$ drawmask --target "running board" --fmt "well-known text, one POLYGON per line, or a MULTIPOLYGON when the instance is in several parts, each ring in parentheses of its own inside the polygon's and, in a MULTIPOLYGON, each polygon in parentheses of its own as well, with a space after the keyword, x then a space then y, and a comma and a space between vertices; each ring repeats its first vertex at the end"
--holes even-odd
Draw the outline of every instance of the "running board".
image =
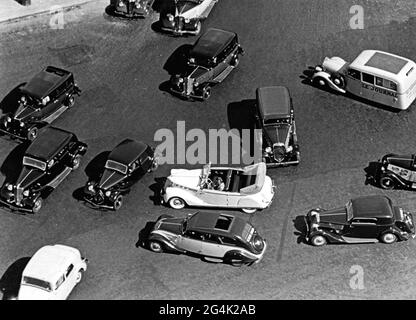
POLYGON ((48 117, 44 119, 44 121, 50 124, 51 123, 56 119, 63 113, 68 109, 68 107, 63 105, 62 107, 57 110, 49 116, 48 117))
POLYGON ((217 0, 213 1, 212 1, 208 7, 204 10, 199 17, 201 19, 206 19, 209 15, 213 8, 217 2, 217 0))
POLYGON ((225 70, 214 79, 213 78, 213 82, 216 82, 221 83, 231 72, 234 68, 233 66, 228 66, 225 70))
POLYGON ((342 237, 343 241, 344 239, 346 243, 372 243, 379 242, 378 239, 372 238, 356 238, 342 237))
POLYGON ((48 184, 46 185, 53 188, 54 189, 67 177, 72 170, 72 168, 68 167, 66 167, 61 174, 60 174, 48 184))

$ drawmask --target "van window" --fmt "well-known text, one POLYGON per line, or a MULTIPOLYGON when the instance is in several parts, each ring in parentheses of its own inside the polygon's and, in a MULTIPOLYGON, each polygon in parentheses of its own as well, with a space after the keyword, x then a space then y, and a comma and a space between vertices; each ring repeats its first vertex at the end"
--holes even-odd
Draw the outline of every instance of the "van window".
POLYGON ((378 77, 376 77, 376 85, 382 87, 392 90, 397 91, 397 84, 395 82, 378 77))
POLYGON ((355 79, 360 80, 361 80, 361 76, 360 72, 354 69, 348 69, 348 75, 355 79))
POLYGON ((364 74, 363 72, 362 77, 363 82, 370 83, 370 84, 374 84, 374 79, 375 77, 373 75, 365 73, 364 74))

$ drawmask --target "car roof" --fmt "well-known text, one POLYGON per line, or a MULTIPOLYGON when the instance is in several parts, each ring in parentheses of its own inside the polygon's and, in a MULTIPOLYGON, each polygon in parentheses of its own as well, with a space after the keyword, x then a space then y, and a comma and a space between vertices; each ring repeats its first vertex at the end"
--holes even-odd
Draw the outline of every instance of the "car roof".
POLYGON ((72 133, 59 128, 49 126, 42 129, 36 139, 35 138, 26 151, 26 156, 34 157, 44 161, 48 161, 54 157, 69 141, 76 136, 72 133))
POLYGON ((291 107, 291 101, 290 94, 288 88, 281 86, 272 86, 270 87, 261 87, 256 90, 256 95, 259 111, 263 119, 266 120, 282 118, 288 117, 290 115, 291 107))
POLYGON ((59 277, 63 275, 70 263, 74 261, 74 259, 80 256, 78 249, 63 245, 46 245, 38 250, 29 261, 23 272, 23 276, 31 277, 49 282, 55 284, 59 277))
POLYGON ((227 236, 242 235, 244 228, 247 224, 245 220, 239 217, 229 214, 225 214, 217 211, 215 212, 206 212, 202 211, 196 213, 190 217, 188 221, 187 230, 203 232, 208 232, 212 234, 227 236), (218 220, 222 217, 229 218, 229 225, 226 230, 222 229, 216 227, 218 220))
POLYGON ((374 195, 372 196, 366 196, 353 199, 352 198, 353 218, 393 218, 394 214, 394 210, 390 198, 380 195, 374 195))
POLYGON ((222 52, 227 45, 237 36, 236 33, 219 29, 210 28, 197 40, 192 49, 190 53, 192 57, 193 56, 201 58, 205 58, 210 59, 215 57, 222 52))
POLYGON ((148 147, 145 143, 136 141, 131 139, 125 139, 114 148, 111 152, 108 157, 109 160, 112 160, 123 164, 128 165, 135 161, 148 147))
POLYGON ((38 99, 42 99, 51 93, 55 88, 61 84, 72 74, 68 71, 52 66, 48 66, 37 74, 27 83, 21 88, 22 92, 38 99))

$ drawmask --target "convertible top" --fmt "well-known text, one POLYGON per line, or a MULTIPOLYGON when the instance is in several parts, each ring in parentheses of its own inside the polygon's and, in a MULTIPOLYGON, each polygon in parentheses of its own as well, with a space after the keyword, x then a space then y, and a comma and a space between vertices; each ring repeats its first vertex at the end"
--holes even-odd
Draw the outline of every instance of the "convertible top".
POLYGON ((282 118, 286 118, 290 116, 291 106, 291 100, 289 91, 286 87, 282 86, 275 86, 271 87, 264 87, 256 89, 256 94, 258 106, 259 111, 264 121, 278 119, 282 118))
POLYGON ((67 145, 69 141, 75 137, 73 133, 54 127, 49 126, 42 129, 39 134, 37 138, 33 141, 26 151, 26 156, 33 157, 46 162, 53 158, 59 152, 67 145))
POLYGON ((352 198, 353 218, 393 218, 394 212, 391 201, 388 197, 379 195, 375 195, 373 196, 366 196, 353 199, 352 198))
POLYGON ((128 166, 133 162, 149 147, 145 144, 131 139, 125 139, 114 148, 109 155, 108 158, 109 159, 128 166))
POLYGON ((33 77, 30 81, 21 88, 21 92, 38 99, 42 99, 48 95, 57 87, 67 80, 72 74, 71 72, 58 68, 52 66, 48 66, 40 72, 33 77))
POLYGON ((214 28, 210 28, 198 39, 191 50, 190 55, 196 58, 211 59, 215 57, 223 51, 225 47, 233 41, 237 37, 236 33, 214 28))

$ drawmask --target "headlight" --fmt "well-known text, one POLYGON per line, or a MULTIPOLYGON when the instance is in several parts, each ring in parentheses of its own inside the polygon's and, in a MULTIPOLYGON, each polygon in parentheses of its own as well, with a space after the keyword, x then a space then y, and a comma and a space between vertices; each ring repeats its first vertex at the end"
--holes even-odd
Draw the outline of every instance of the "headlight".
POLYGON ((20 124, 20 127, 24 127, 25 123, 24 122, 20 122, 19 126, 20 124))
POLYGON ((185 23, 189 23, 190 21, 190 19, 189 18, 185 18, 184 22, 185 20, 185 23))
POLYGON ((12 184, 8 184, 7 186, 7 190, 12 191, 13 189, 13 185, 12 184))
POLYGON ((90 183, 87 188, 89 191, 93 192, 94 190, 94 185, 91 183, 90 183))
POLYGON ((267 147, 266 149, 265 147, 265 152, 269 153, 273 152, 272 151, 271 147, 267 147))
POLYGON ((27 197, 27 196, 31 195, 30 194, 29 190, 25 190, 23 193, 23 195, 27 197))
POLYGON ((11 117, 7 116, 9 117, 6 118, 7 122, 11 122, 12 121, 11 117))
POLYGON ((174 20, 174 16, 172 14, 168 14, 167 16, 168 20, 172 22, 174 20))
POLYGON ((178 83, 183 83, 184 81, 184 79, 183 78, 179 78, 177 79, 178 83))
POLYGON ((105 195, 108 197, 112 196, 111 195, 111 190, 110 192, 109 190, 105 192, 105 195))
POLYGON ((189 63, 190 63, 194 64, 195 62, 195 58, 191 58, 189 59, 189 63))

